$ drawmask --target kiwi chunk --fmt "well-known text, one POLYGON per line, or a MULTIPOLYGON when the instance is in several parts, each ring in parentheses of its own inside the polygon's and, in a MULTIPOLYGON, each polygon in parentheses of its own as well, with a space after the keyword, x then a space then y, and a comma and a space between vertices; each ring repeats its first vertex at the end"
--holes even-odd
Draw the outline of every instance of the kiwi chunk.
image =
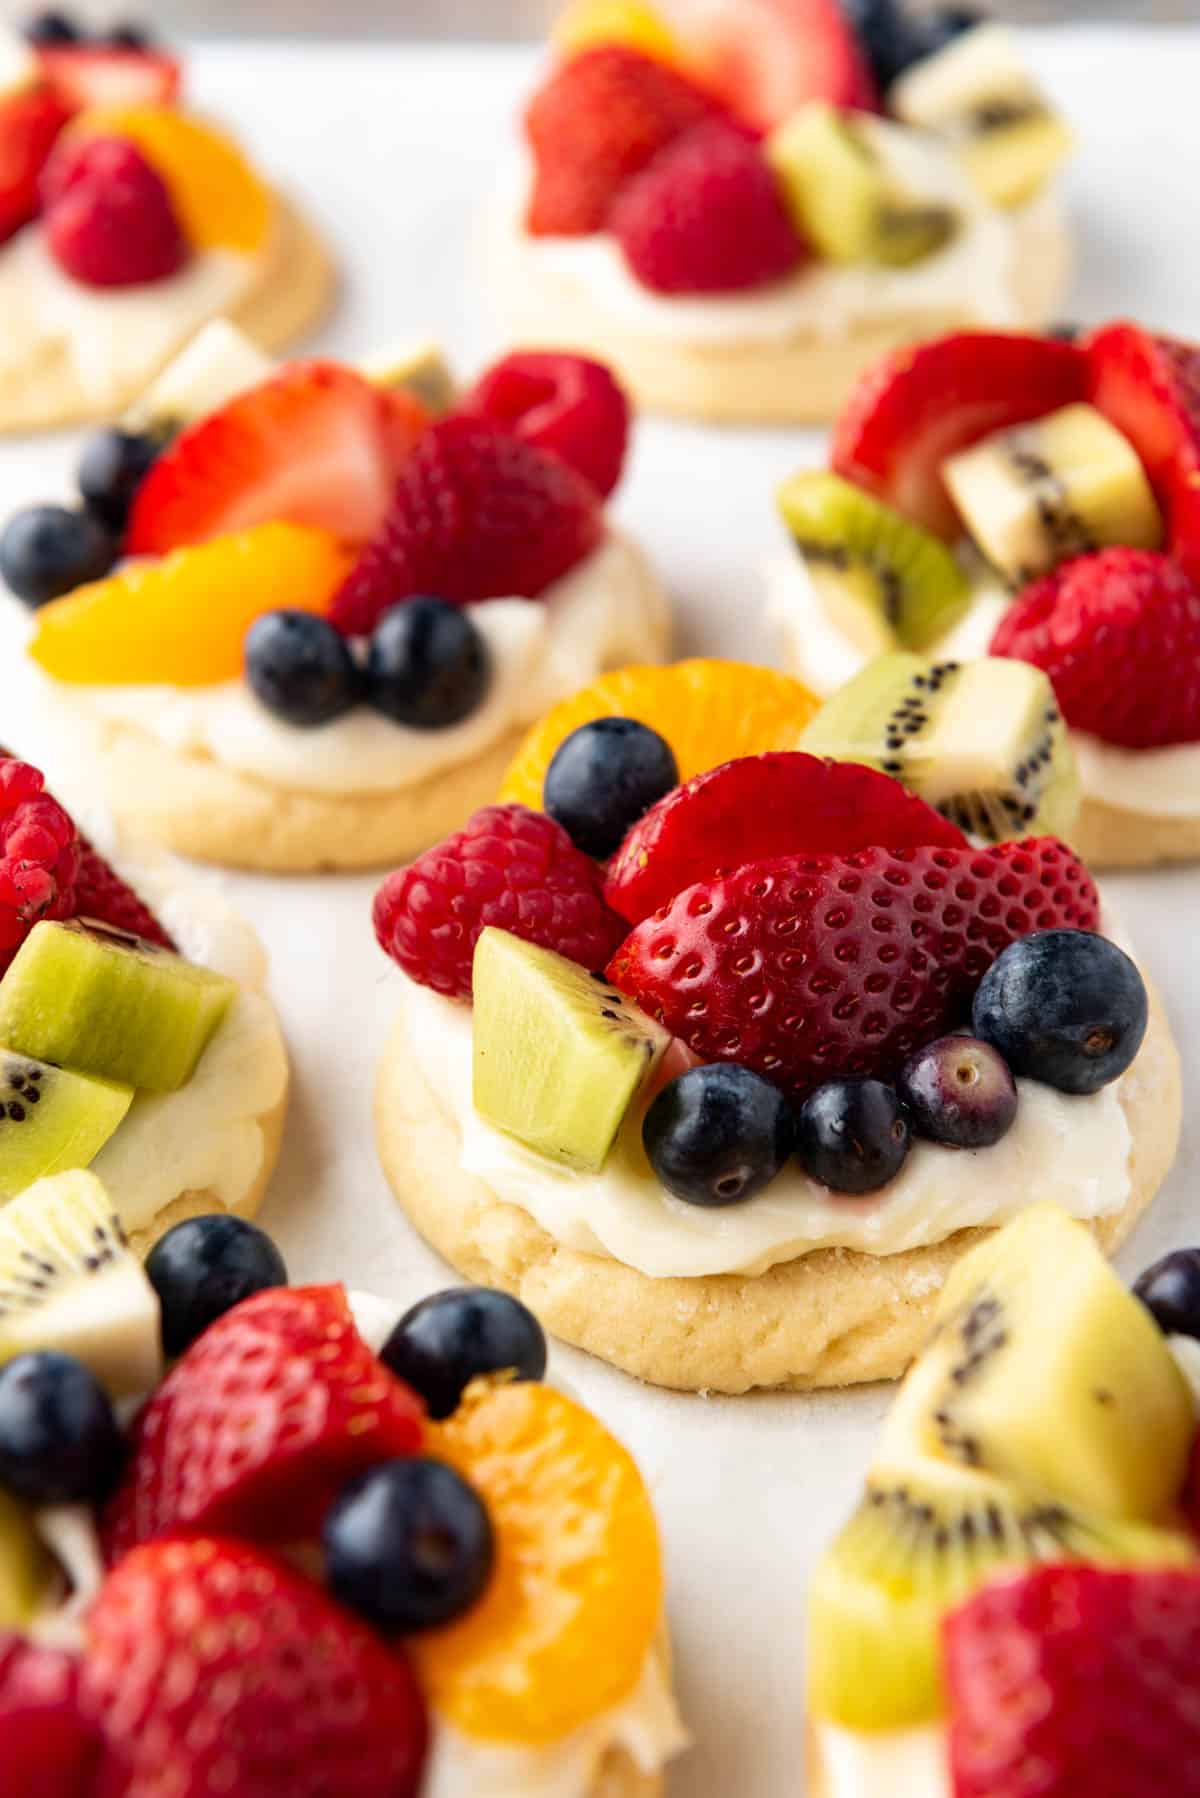
POLYGON ((32 1622, 54 1584, 55 1574, 53 1564, 35 1529, 31 1512, 5 1490, 0 1489, 0 1630, 24 1631, 32 1622))
POLYGON ((1049 680, 1042 671, 1019 661, 990 657, 964 663, 931 661, 914 654, 892 653, 875 658, 824 704, 803 732, 798 747, 813 753, 870 765, 894 776, 967 832, 991 842, 1039 834, 1070 835, 1078 813, 1080 786, 1074 755, 1049 680))
POLYGON ((114 1397, 143 1394, 155 1387, 162 1371, 160 1306, 140 1261, 127 1244, 123 1228, 103 1185, 93 1174, 78 1170, 38 1181, 0 1211, 0 1363, 29 1350, 53 1348, 81 1360, 114 1397))
POLYGON ((940 540, 840 476, 818 471, 802 471, 789 478, 778 491, 777 504, 821 603, 834 625, 865 654, 875 655, 898 646, 925 650, 954 627, 970 603, 969 582, 952 553, 940 540))
POLYGON ((41 1060, 156 1092, 175 1091, 189 1080, 204 1049, 226 1013, 236 991, 235 982, 132 935, 86 920, 42 922, 34 927, 0 983, 0 1044, 41 1060))
POLYGON ((1054 568, 1061 561, 1114 544, 1154 550, 1163 540, 1162 518, 1141 461, 1129 441, 1093 407, 1081 403, 1065 407, 1035 422, 995 434, 945 462, 942 476, 974 541, 993 564, 1014 583, 1023 584, 1054 568))
POLYGON ((473 963, 474 1105, 483 1118, 538 1153, 576 1169, 596 1172, 603 1166, 627 1111, 668 1045, 670 1035, 604 981, 565 958, 490 926, 479 937, 473 963))
POLYGON ((23 1054, 0 1049, 0 1197, 13 1198, 42 1177, 87 1166, 124 1120, 133 1099, 133 1086, 66 1071, 23 1054))
POLYGON ((358 366, 361 373, 375 385, 390 389, 403 388, 420 402, 434 417, 448 412, 456 401, 458 390, 453 374, 440 346, 432 342, 393 345, 362 360, 358 366))
POLYGON ((220 409, 237 396, 267 379, 274 371, 275 363, 229 319, 217 318, 202 326, 123 416, 124 426, 166 439, 182 428, 220 409))

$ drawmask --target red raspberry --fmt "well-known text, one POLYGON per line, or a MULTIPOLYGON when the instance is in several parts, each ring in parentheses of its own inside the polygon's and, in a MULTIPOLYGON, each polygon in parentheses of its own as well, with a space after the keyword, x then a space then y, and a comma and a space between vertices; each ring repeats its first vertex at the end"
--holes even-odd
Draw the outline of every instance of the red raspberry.
POLYGON ((373 917, 379 944, 413 980, 450 996, 470 1000, 475 943, 484 928, 491 925, 559 953, 593 971, 602 969, 624 934, 626 925, 603 904, 601 869, 573 845, 564 828, 545 815, 513 804, 485 807, 475 813, 464 828, 385 880, 375 899, 373 917))
POLYGON ((484 417, 540 449, 560 455, 605 497, 618 485, 625 457, 629 430, 629 403, 607 366, 583 357, 562 352, 517 351, 500 360, 482 376, 457 409, 460 413, 484 417))
POLYGON ((72 916, 92 919, 170 949, 176 946, 147 906, 99 854, 86 838, 80 837, 80 865, 76 885, 72 916))
POLYGON ((720 104, 681 74, 630 49, 606 45, 574 57, 555 70, 531 100, 525 115, 525 131, 534 155, 535 177, 526 223, 532 234, 586 235, 604 229, 617 194, 664 147, 702 119, 721 115, 720 104))
POLYGON ((719 120, 699 125, 668 148, 624 191, 613 211, 611 225, 633 275, 646 287, 668 294, 723 292, 750 289, 781 279, 797 267, 807 253, 786 209, 773 174, 759 146, 739 127, 719 120))
POLYGON ((566 463, 486 421, 467 417, 448 417, 432 425, 419 440, 399 476, 388 516, 333 600, 330 617, 346 635, 368 635, 389 606, 420 593, 463 604, 506 596, 536 597, 596 548, 605 531, 603 513, 597 492, 566 463))
POLYGON ((1200 1798, 1200 1572, 1190 1568, 1131 1572, 1065 1563, 1043 1567, 990 1584, 948 1616, 943 1627, 944 1669, 950 1700, 949 1750, 954 1798, 1160 1798, 1200 1798))
POLYGON ((992 639, 990 654, 1031 662, 1049 675, 1066 723, 1114 745, 1143 749, 1200 740, 1200 591, 1170 557, 1153 552, 1115 548, 1071 560, 1026 589, 1004 614, 992 639))
POLYGON ((731 1060, 748 1065, 799 1095, 836 1076, 894 1074, 907 1055, 961 1022, 980 978, 1007 944, 1036 930, 1060 927, 1096 929, 1100 917, 1097 892, 1085 868, 1060 841, 1046 837, 977 850, 940 847, 872 848, 854 854, 787 858, 750 864, 727 878, 695 883, 632 931, 609 965, 609 978, 704 1060, 731 1060))
POLYGON ((99 136, 67 140, 49 161, 43 181, 48 245, 57 263, 72 278, 90 287, 123 287, 161 280, 176 273, 187 262, 189 250, 164 181, 132 144, 120 138, 99 136))
POLYGON ((99 1737, 84 1720, 80 1706, 80 1668, 73 1656, 12 1635, 0 1637, 0 1763, 4 1769, 4 1791, 16 1798, 23 1794, 38 1798, 83 1798, 92 1792, 91 1777, 100 1751, 99 1737))
POLYGON ((43 777, 38 770, 12 757, 0 759, 0 974, 6 969, 35 923, 45 918, 64 919, 74 915, 75 888, 80 866, 80 845, 75 827, 65 810, 44 791, 43 777))
POLYGON ((17 94, 0 104, 0 244, 35 217, 40 205, 39 186, 43 168, 57 138, 72 113, 50 89, 37 87, 17 94))

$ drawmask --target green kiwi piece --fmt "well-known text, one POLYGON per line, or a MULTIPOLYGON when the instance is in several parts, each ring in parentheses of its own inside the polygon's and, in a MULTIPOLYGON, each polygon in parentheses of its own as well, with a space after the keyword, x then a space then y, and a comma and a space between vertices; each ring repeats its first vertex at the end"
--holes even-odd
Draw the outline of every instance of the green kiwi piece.
POLYGON ((0 1630, 24 1632, 37 1615, 55 1582, 54 1566, 36 1531, 31 1512, 7 1491, 0 1489, 0 1630))
POLYGON ((798 747, 815 754, 864 763, 894 776, 967 832, 990 842, 1049 833, 1069 838, 1079 812, 1080 784, 1073 751, 1047 676, 1032 665, 1002 658, 935 662, 914 654, 893 653, 878 656, 828 699, 803 732, 798 747))
POLYGON ((542 1155, 576 1169, 596 1172, 603 1166, 627 1111, 669 1044, 669 1034, 603 980, 561 956, 490 926, 478 938, 473 965, 473 1091, 476 1110, 490 1123, 542 1155))
POLYGON ((46 1176, 87 1166, 120 1125, 132 1104, 133 1086, 61 1069, 27 1055, 0 1048, 0 1197, 12 1198, 46 1176))
POLYGON ((155 1092, 175 1091, 186 1083, 236 993, 235 982, 132 935, 86 920, 42 921, 33 928, 0 984, 0 1044, 41 1060, 155 1092))
POLYGON ((874 655, 896 646, 925 650, 952 629, 971 603, 968 579, 952 553, 940 540, 840 476, 820 471, 801 471, 784 482, 777 494, 778 507, 822 604, 834 624, 865 654, 874 655))

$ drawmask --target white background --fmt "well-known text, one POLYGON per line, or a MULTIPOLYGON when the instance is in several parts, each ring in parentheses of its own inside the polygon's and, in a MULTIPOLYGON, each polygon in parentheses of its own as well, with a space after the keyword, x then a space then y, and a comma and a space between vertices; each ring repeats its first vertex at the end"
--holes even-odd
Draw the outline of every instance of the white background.
MULTIPOLYGON (((870 1390, 816 1397, 687 1398, 646 1390, 577 1354, 560 1353, 559 1367, 637 1453, 656 1497, 667 1545, 679 1690, 697 1745, 672 1778, 673 1798, 795 1798, 803 1786, 803 1603, 807 1569, 850 1506, 887 1394, 870 1390)), ((442 337, 463 372, 476 368, 488 343, 485 294, 472 264, 471 237, 534 64, 524 51, 211 45, 195 56, 191 88, 201 104, 227 117, 280 181, 300 194, 344 260, 346 295, 321 347, 353 355, 405 335, 442 337)), ((273 988, 294 1057, 294 1097, 284 1153, 264 1218, 285 1249, 294 1279, 341 1279, 405 1299, 448 1279, 411 1233, 376 1167, 369 1116, 373 1067, 392 1012, 390 969, 369 934, 374 878, 277 880, 219 877, 266 937, 273 959, 273 988)), ((1200 238, 1194 230, 1200 169, 1200 34, 1095 30, 1031 34, 1028 49, 1078 127, 1082 150, 1067 185, 1083 254, 1071 315, 1091 322, 1123 312, 1200 336, 1200 238)), ((655 557, 678 605, 678 648, 772 659, 757 617, 759 564, 778 541, 769 495, 780 477, 822 451, 818 433, 712 431, 643 423, 617 510, 655 557)), ((1111 881, 1109 889, 1169 1003, 1189 1068, 1200 1062, 1199 875, 1179 872, 1111 881)), ((1167 1246, 1200 1237, 1193 1185, 1200 1135, 1187 1101, 1183 1155, 1169 1184, 1123 1260, 1130 1274, 1167 1246)), ((58 493, 75 454, 73 439, 0 444, 0 490, 8 501, 58 493)))

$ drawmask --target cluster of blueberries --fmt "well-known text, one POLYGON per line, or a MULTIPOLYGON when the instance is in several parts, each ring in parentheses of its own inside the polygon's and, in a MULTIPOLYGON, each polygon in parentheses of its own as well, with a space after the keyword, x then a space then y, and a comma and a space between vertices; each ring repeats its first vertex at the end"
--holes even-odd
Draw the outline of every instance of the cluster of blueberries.
POLYGON ((33 609, 90 582, 103 579, 117 563, 132 501, 143 479, 169 439, 165 433, 151 434, 109 426, 94 433, 85 445, 76 476, 81 503, 77 508, 47 503, 30 506, 13 514, 0 535, 0 573, 14 593, 33 609))
POLYGON ((151 48, 153 41, 148 31, 138 24, 120 23, 98 35, 90 35, 71 14, 62 11, 46 10, 37 14, 25 28, 26 40, 34 45, 43 47, 82 45, 132 51, 143 51, 151 48))

